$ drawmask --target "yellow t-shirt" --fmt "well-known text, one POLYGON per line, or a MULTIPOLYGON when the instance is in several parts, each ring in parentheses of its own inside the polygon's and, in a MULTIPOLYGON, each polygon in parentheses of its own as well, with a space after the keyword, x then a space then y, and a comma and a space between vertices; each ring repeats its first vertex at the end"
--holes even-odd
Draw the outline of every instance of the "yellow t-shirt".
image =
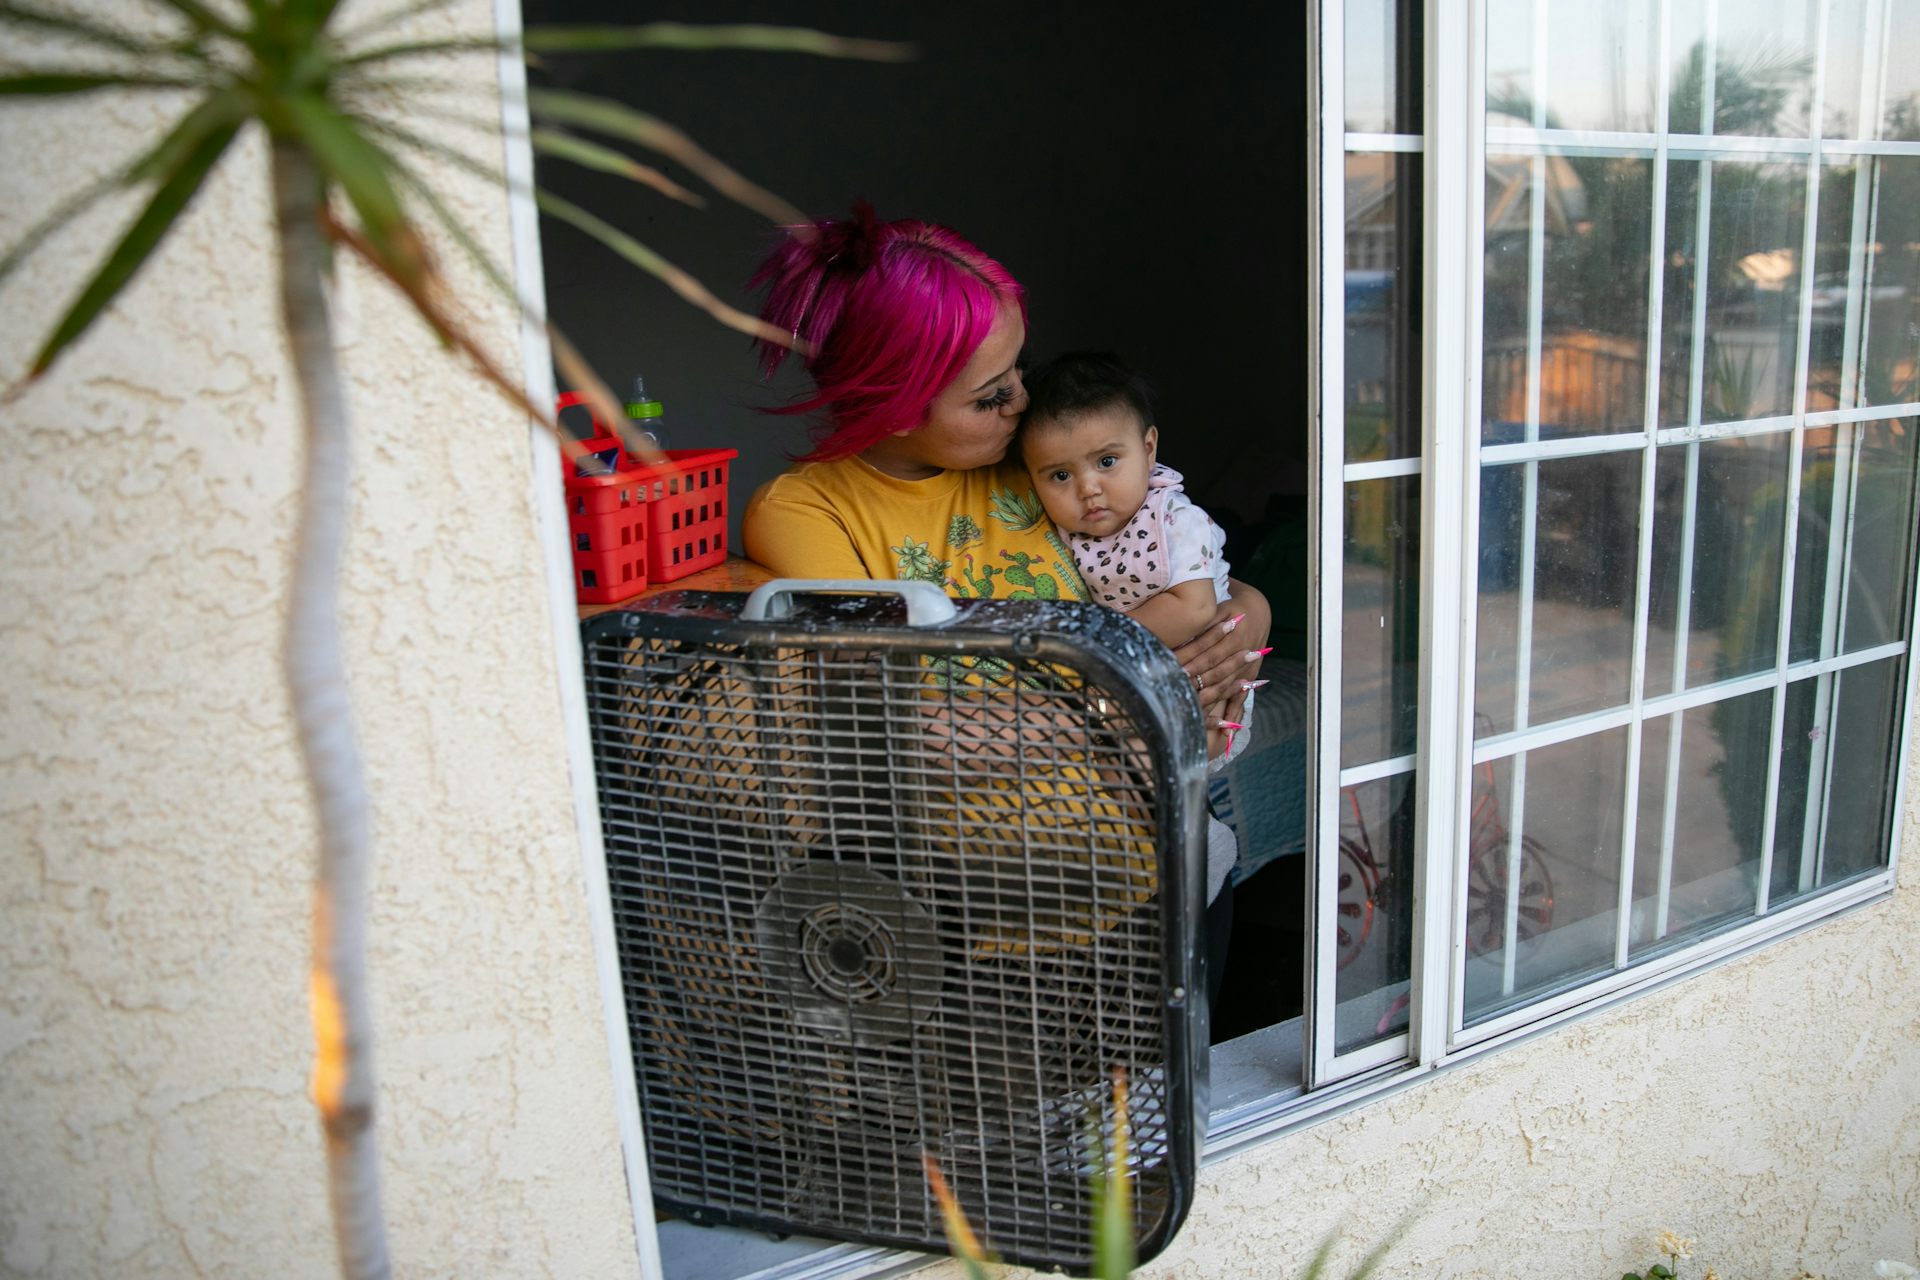
POLYGON ((857 458, 798 465, 759 488, 742 518, 746 556, 785 577, 914 580, 936 583, 955 598, 1089 600, 1070 551, 1060 542, 1023 468, 1012 461, 970 471, 949 471, 915 482, 889 476, 857 458))

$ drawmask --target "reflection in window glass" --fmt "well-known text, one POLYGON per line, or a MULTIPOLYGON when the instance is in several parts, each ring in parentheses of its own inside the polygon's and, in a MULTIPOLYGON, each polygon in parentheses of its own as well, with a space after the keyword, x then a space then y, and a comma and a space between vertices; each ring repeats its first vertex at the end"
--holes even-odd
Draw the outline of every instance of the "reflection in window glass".
POLYGON ((1705 132, 1724 135, 1808 137, 1818 29, 1817 6, 1810 0, 1743 0, 1738 5, 1717 0, 1676 0, 1672 7, 1670 127, 1674 133, 1705 132), (1706 49, 1708 5, 1715 6, 1717 22, 1717 55, 1710 60, 1706 49), (1702 128, 1703 105, 1711 103, 1711 128, 1702 128))
POLYGON ((1341 765, 1346 768, 1410 754, 1415 750, 1418 706, 1419 478, 1399 477, 1345 485, 1346 505, 1342 588, 1341 765))
POLYGON ((1632 648, 1641 454, 1632 452, 1482 469, 1479 616, 1476 662, 1476 712, 1491 733, 1515 727, 1524 676, 1527 726, 1621 705, 1626 701, 1632 648), (1528 466, 1535 466, 1533 564, 1528 565, 1524 537, 1528 466))
POLYGON ((1537 423, 1537 439, 1641 430, 1644 421, 1648 261, 1653 163, 1636 157, 1502 156, 1488 158, 1484 332, 1483 441, 1496 444, 1527 438, 1526 424, 1537 423), (1542 315, 1530 314, 1530 254, 1536 185, 1542 186, 1542 315), (1532 373, 1532 325, 1539 324, 1537 387, 1532 373))
POLYGON ((1920 286, 1920 157, 1885 157, 1871 161, 1872 187, 1865 255, 1864 301, 1862 321, 1864 328, 1859 404, 1868 405, 1902 404, 1920 400, 1920 286))
POLYGON ((1420 308, 1420 156, 1394 153, 1349 153, 1346 158, 1345 365, 1345 413, 1348 461, 1417 457, 1420 452, 1420 353, 1418 335, 1420 308))
POLYGON ((1851 157, 1824 165, 1813 293, 1808 410, 1908 403, 1920 398, 1920 234, 1920 157, 1894 157, 1855 162, 1851 157))
POLYGON ((1694 356, 1692 340, 1698 270, 1699 225, 1698 212, 1703 162, 1669 160, 1662 286, 1662 321, 1660 369, 1659 424, 1663 427, 1691 425, 1694 356))
POLYGON ((1766 690, 1647 722, 1643 731, 1640 788, 1636 828, 1633 911, 1630 936, 1630 953, 1703 934, 1728 920, 1752 916, 1757 904, 1756 888, 1761 859, 1773 692, 1766 690))
MULTIPOLYGON (((1797 333, 1805 167, 1800 165, 1719 161, 1675 168, 1669 179, 1685 181, 1689 169, 1705 185, 1708 204, 1705 328, 1700 358, 1700 385, 1695 393, 1702 422, 1729 422, 1790 413, 1797 333)), ((1691 314, 1684 332, 1692 339, 1691 314)))
POLYGON ((1656 7, 1652 0, 1611 0, 1603 6, 1584 0, 1550 0, 1546 5, 1546 118, 1549 127, 1619 131, 1650 132, 1655 128, 1655 86, 1653 72, 1657 36, 1656 7))
POLYGON ((1496 127, 1525 126, 1533 123, 1532 24, 1534 5, 1531 0, 1488 0, 1486 29, 1488 125, 1496 127))
POLYGON ((1804 441, 1789 656, 1795 663, 1865 649, 1905 637, 1914 578, 1916 422, 1909 419, 1807 429, 1804 441))
POLYGON ((1416 816, 1415 775, 1408 773, 1342 789, 1337 877, 1335 1051, 1341 1054, 1407 1029, 1413 910, 1413 857, 1416 816))
POLYGON ((1543 310, 1538 392, 1539 439, 1641 430, 1645 419, 1648 245, 1653 163, 1630 157, 1550 157, 1543 273, 1543 310))
POLYGON ((1648 697, 1768 670, 1775 664, 1784 519, 1781 499, 1785 491, 1791 440, 1784 432, 1661 448, 1657 462, 1645 687, 1648 697), (1674 682, 1675 669, 1686 671, 1684 686, 1674 682))
POLYGON ((1627 735, 1623 728, 1532 751, 1475 769, 1472 800, 1473 832, 1468 853, 1466 893, 1466 1018, 1469 1024, 1549 990, 1613 968, 1627 735), (1525 793, 1518 840, 1514 829, 1516 789, 1525 793))
POLYGON ((1824 138, 1863 139, 1870 137, 1878 106, 1873 99, 1873 78, 1869 73, 1869 45, 1878 43, 1878 13, 1874 14, 1873 31, 1868 28, 1868 8, 1877 6, 1877 0, 1825 0, 1828 13, 1828 39, 1826 48, 1821 132, 1824 138))
POLYGON ((1895 760, 1904 700, 1904 658, 1892 658, 1790 684, 1785 710, 1769 907, 1774 909, 1808 893, 1888 864, 1895 760))
POLYGON ((1537 172, 1548 163, 1541 157, 1489 153, 1486 163, 1485 248, 1482 331, 1483 346, 1482 437, 1487 444, 1506 443, 1522 439, 1528 416, 1528 345, 1531 191, 1537 172))
POLYGON ((1855 652, 1901 639, 1906 631, 1914 580, 1916 421, 1911 419, 1863 424, 1854 429, 1857 455, 1853 469, 1847 579, 1844 585, 1843 652, 1855 652))
MULTIPOLYGON (((1887 47, 1884 58, 1885 90, 1879 115, 1881 140, 1920 141, 1920 26, 1911 21, 1911 13, 1902 0, 1883 0, 1883 3, 1904 5, 1895 12, 1897 20, 1886 23, 1887 47)), ((1871 120, 1873 113, 1870 108, 1862 113, 1871 120)))
POLYGON ((1422 127, 1420 7, 1390 0, 1344 0, 1345 128, 1355 132, 1418 133, 1422 127))
POLYGON ((1867 214, 1871 206, 1870 161, 1863 166, 1852 157, 1830 157, 1822 164, 1812 290, 1806 408, 1809 413, 1856 406, 1859 402, 1858 374, 1867 249, 1865 238, 1867 214), (1854 238, 1857 216, 1861 236, 1854 238))

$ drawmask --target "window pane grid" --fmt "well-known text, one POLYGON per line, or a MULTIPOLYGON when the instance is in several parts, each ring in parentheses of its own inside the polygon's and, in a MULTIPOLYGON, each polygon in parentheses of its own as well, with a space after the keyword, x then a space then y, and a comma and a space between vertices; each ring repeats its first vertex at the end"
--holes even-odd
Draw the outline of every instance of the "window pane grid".
MULTIPOLYGON (((1911 612, 1912 596, 1877 580, 1870 608, 1853 604, 1856 578, 1884 564, 1911 578, 1912 541, 1873 550, 1857 539, 1863 449, 1845 424, 1875 422, 1910 440, 1913 395, 1875 409, 1860 374, 1876 359, 1882 386, 1920 389, 1920 354, 1894 344, 1873 355, 1892 308, 1875 306, 1878 267, 1920 233, 1882 228, 1881 188, 1911 142, 1823 138, 1827 15, 1795 0, 1733 12, 1722 49, 1722 6, 1710 1, 1691 58, 1699 118, 1672 122, 1693 132, 1551 127, 1541 91, 1528 95, 1522 123, 1496 113, 1488 77, 1483 353, 1477 705, 1473 766, 1508 760, 1506 882, 1522 880, 1530 756, 1622 730, 1625 763, 1612 924, 1614 969, 1713 927, 1732 883, 1684 835, 1702 786, 1699 760, 1715 752, 1738 754, 1749 807, 1731 832, 1729 874, 1745 861, 1743 915, 1767 914, 1789 690, 1798 690, 1814 735, 1834 721, 1843 674, 1877 660, 1845 653, 1858 626, 1861 650, 1904 660, 1907 630, 1888 631, 1878 619, 1911 612), (1636 158, 1652 161, 1650 210, 1640 211, 1649 263, 1646 324, 1619 312, 1643 337, 1646 402, 1640 430, 1567 438, 1582 423, 1558 390, 1550 413, 1544 397, 1577 337, 1548 323, 1565 272, 1554 263, 1591 236, 1599 182, 1636 158), (1629 680, 1614 696, 1603 650, 1569 656, 1568 637, 1603 621, 1606 592, 1568 597, 1566 551, 1549 578, 1545 538, 1584 540, 1596 526, 1571 525, 1546 502, 1542 466, 1581 462, 1589 488, 1604 456, 1642 451, 1639 493, 1592 518, 1621 520, 1605 557, 1635 560, 1629 680), (1809 401, 1814 298, 1834 293, 1815 279, 1823 172, 1854 163, 1843 274, 1838 400, 1809 401), (1809 55, 1792 91, 1773 99, 1747 92, 1748 67, 1727 51, 1760 47, 1777 19, 1809 55), (1606 698, 1542 699, 1540 679, 1571 660, 1606 698), (1669 634, 1650 626, 1656 549, 1673 568, 1669 634), (1590 620, 1543 633, 1542 608, 1566 598, 1590 620), (1813 658, 1789 647, 1803 605, 1814 614, 1813 658), (1729 517, 1728 483, 1744 483, 1760 514, 1729 517), (1832 474, 1819 492, 1801 493, 1809 458, 1832 474), (1699 613, 1699 602, 1731 599, 1743 614, 1699 613), (1667 261, 1688 263, 1680 288, 1661 283, 1667 261), (1686 171, 1690 188, 1670 207, 1667 182, 1686 171), (1738 825, 1750 821, 1764 787, 1763 834, 1738 825), (1506 619, 1487 613, 1492 590, 1506 593, 1506 619), (1665 667, 1671 682, 1647 688, 1649 667, 1665 667), (1818 580, 1795 598, 1795 569, 1818 580), (1814 453, 1810 427, 1833 437, 1814 453), (1736 721, 1749 726, 1734 743, 1724 727, 1736 721), (1675 876, 1689 877, 1685 915, 1675 876), (1685 386, 1660 387, 1662 367, 1685 386), (1492 569, 1508 556, 1507 587, 1492 569)), ((1793 783, 1808 792, 1794 816, 1799 883, 1825 889, 1836 746, 1831 734, 1793 783)), ((1505 902, 1501 981, 1466 1002, 1470 1022, 1530 990, 1518 894, 1505 902)), ((1521 84, 1544 85, 1550 4, 1493 4, 1512 51, 1528 47, 1521 84)), ((1669 4, 1659 3, 1657 116, 1679 106, 1669 4)), ((1911 526, 1913 454, 1903 445, 1891 468, 1906 497, 1883 495, 1911 526)), ((1861 116, 1879 131, 1878 86, 1861 88, 1861 116)), ((1906 297, 1908 282, 1890 277, 1884 296, 1906 297)))

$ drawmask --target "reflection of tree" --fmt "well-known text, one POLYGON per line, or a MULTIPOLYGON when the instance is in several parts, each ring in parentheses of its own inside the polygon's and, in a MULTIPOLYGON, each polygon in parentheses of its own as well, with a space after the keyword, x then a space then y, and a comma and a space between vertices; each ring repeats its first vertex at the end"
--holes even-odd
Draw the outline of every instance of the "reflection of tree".
MULTIPOLYGON (((1813 59, 1803 54, 1762 51, 1745 58, 1731 57, 1722 49, 1714 64, 1713 133, 1718 134, 1761 135, 1787 131, 1784 115, 1793 91, 1809 87, 1813 59)), ((1669 105, 1669 130, 1676 133, 1697 133, 1702 115, 1706 65, 1704 41, 1693 43, 1672 78, 1669 105)))
MULTIPOLYGON (((1903 634, 1913 565, 1916 454, 1911 422, 1830 429, 1817 444, 1810 433, 1803 462, 1798 503, 1790 661, 1820 656, 1820 632, 1828 591, 1829 545, 1850 528, 1855 560, 1848 578, 1849 649, 1903 634), (1848 478, 1837 473, 1835 441, 1840 432, 1853 432, 1857 459, 1848 478), (1850 483, 1852 490, 1840 512, 1835 507, 1835 483, 1850 483), (1865 561, 1884 556, 1897 558, 1892 572, 1865 561)), ((1752 695, 1715 704, 1711 724, 1726 753, 1718 769, 1723 803, 1744 849, 1758 851, 1771 735, 1771 699, 1752 695)), ((1808 740, 1809 731, 1833 732, 1837 726, 1812 724, 1809 685, 1794 685, 1800 691, 1785 724, 1776 837, 1776 889, 1793 882, 1806 802, 1807 764, 1820 742, 1808 740)), ((1721 630, 1723 654, 1732 654, 1740 665, 1721 670, 1745 671, 1773 662, 1778 616, 1771 604, 1730 609, 1721 630)), ((1732 598, 1768 602, 1778 599, 1779 558, 1776 532, 1758 552, 1729 563, 1732 598)), ((1751 527, 1779 530, 1785 506, 1785 475, 1753 496, 1748 519, 1751 527)), ((1882 779, 1848 778, 1846 786, 1870 792, 1882 779)))

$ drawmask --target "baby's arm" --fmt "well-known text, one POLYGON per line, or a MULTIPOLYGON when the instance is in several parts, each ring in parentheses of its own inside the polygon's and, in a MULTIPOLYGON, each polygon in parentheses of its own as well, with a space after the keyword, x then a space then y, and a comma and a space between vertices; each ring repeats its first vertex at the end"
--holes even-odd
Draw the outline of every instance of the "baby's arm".
POLYGON ((1215 585, 1211 577, 1191 579, 1175 585, 1143 601, 1130 611, 1130 616, 1143 624, 1157 637, 1171 648, 1184 644, 1198 634, 1214 618, 1216 610, 1215 585))

